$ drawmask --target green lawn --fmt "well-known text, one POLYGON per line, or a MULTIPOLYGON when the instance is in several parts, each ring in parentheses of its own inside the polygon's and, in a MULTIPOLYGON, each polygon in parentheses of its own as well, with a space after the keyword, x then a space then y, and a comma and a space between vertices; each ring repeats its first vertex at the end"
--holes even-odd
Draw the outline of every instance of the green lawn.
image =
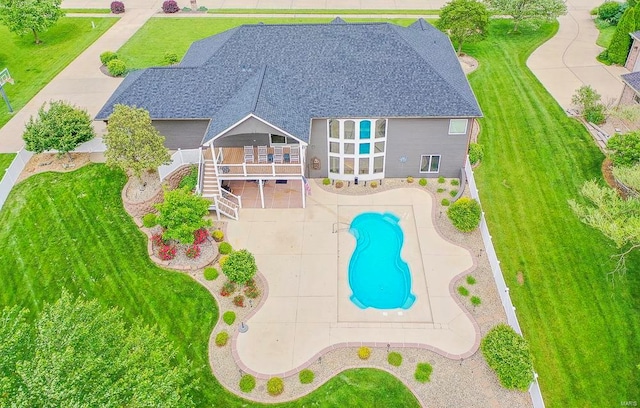
POLYGON ((110 14, 111 10, 108 8, 71 8, 69 9, 63 9, 66 13, 87 14, 110 14))
POLYGON ((0 180, 2 179, 5 173, 5 171, 9 166, 13 160, 16 155, 11 153, 6 154, 2 153, 0 153, 0 180))
POLYGON ((439 15, 440 9, 429 9, 421 10, 413 9, 397 10, 393 9, 387 10, 351 9, 254 9, 232 8, 222 8, 220 9, 212 9, 208 10, 209 13, 218 14, 327 14, 339 16, 346 15, 414 15, 418 16, 431 15, 439 15))
MULTIPOLYGON (((121 307, 130 321, 140 316, 147 324, 157 324, 175 344, 179 358, 188 358, 193 362, 194 376, 200 381, 194 392, 196 406, 242 407, 256 405, 236 397, 223 389, 211 374, 207 354, 209 335, 218 316, 218 305, 205 289, 186 275, 161 269, 152 264, 147 255, 146 239, 123 209, 120 194, 125 181, 124 174, 95 163, 71 173, 45 173, 33 176, 16 186, 0 213, 0 241, 4 249, 0 253, 0 307, 15 304, 30 308, 32 315, 41 310, 44 301, 51 302, 58 298, 63 288, 73 294, 97 299, 105 305, 121 307)), ((418 407, 415 397, 401 382, 385 372, 369 369, 358 369, 340 374, 309 396, 284 406, 306 406, 341 407, 345 406, 418 407)))
POLYGON ((610 26, 602 29, 599 29, 599 35, 596 41, 596 44, 604 48, 608 48, 613 36, 615 32, 616 27, 614 26, 610 26))
POLYGON ((614 267, 609 257, 617 251, 599 232, 580 223, 569 208, 566 200, 579 197, 579 189, 585 180, 601 178, 600 166, 604 158, 583 126, 568 117, 527 68, 525 62, 531 52, 557 31, 557 24, 546 24, 536 33, 509 34, 510 22, 493 21, 489 39, 477 45, 466 47, 465 51, 479 59, 480 68, 470 79, 486 118, 480 121, 482 130, 479 141, 485 148, 485 158, 476 173, 482 203, 506 280, 526 338, 530 341, 544 397, 548 407, 600 407, 620 405, 621 401, 638 401, 640 386, 640 371, 636 367, 640 360, 640 258, 636 256, 631 261, 627 278, 612 285, 606 274, 614 267), (525 281, 521 286, 516 278, 521 272, 525 281))
MULTIPOLYGON (((175 52, 180 60, 194 41, 222 32, 242 24, 256 24, 260 22, 275 24, 312 23, 326 23, 332 20, 331 18, 229 18, 220 19, 204 18, 199 19, 193 18, 152 18, 122 47, 118 50, 118 54, 123 58, 129 69, 136 69, 164 65, 164 52, 175 52), (171 41, 166 41, 166 38, 171 38, 171 41)), ((387 19, 383 18, 375 21, 385 21, 404 26, 408 26, 417 20, 413 19, 387 19)), ((347 21, 374 21, 369 19, 356 19, 347 19, 347 21)))
MULTIPOLYGON (((39 36, 44 43, 35 46, 32 35, 18 36, 12 33, 4 26, 0 25, 0 69, 8 68, 15 81, 15 85, 8 84, 4 87, 13 107, 16 111, 20 109, 63 69, 116 22, 118 18, 61 18, 55 26, 39 36), (91 21, 95 22, 96 28, 92 30, 91 21)), ((0 101, 0 128, 11 118, 3 101, 0 101)))

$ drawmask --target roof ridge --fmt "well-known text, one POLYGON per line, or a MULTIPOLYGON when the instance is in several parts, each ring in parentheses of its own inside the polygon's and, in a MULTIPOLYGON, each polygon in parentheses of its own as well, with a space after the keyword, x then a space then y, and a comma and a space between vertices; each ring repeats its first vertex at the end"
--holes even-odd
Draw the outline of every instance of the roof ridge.
POLYGON ((252 105, 251 112, 255 112, 255 111, 257 107, 259 97, 261 92, 265 74, 266 70, 266 65, 264 65, 261 70, 260 75, 259 73, 260 78, 259 81, 254 98, 252 105))

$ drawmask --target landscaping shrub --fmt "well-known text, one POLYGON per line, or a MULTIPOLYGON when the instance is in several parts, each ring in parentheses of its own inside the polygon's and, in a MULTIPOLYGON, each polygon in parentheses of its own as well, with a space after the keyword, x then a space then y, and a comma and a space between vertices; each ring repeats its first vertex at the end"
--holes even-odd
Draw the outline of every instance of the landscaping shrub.
POLYGON ((197 185, 198 179, 198 168, 195 166, 191 166, 190 171, 180 180, 178 188, 185 188, 190 191, 194 191, 197 185))
POLYGON ((453 225, 459 230, 465 232, 470 232, 477 228, 480 222, 481 216, 481 209, 477 200, 466 197, 462 197, 448 208, 447 214, 453 225))
POLYGON ((153 234, 151 240, 153 244, 157 246, 164 245, 165 245, 165 242, 163 238, 161 233, 157 233, 159 234, 153 234))
POLYGON ((437 182, 441 184, 445 183, 445 178, 441 176, 439 176, 437 181, 439 181, 437 182))
POLYGON ((190 259, 194 259, 199 257, 201 253, 201 249, 200 246, 194 244, 194 245, 189 246, 185 252, 186 256, 190 259))
POLYGON ((631 132, 624 134, 616 134, 609 139, 607 143, 607 148, 610 152, 609 156, 614 165, 614 166, 627 167, 640 163, 640 131, 636 132, 631 132))
POLYGON ((219 273, 217 269, 213 267, 208 267, 204 269, 204 276, 206 280, 216 280, 219 275, 219 273))
POLYGON ((277 396, 283 393, 284 389, 284 383, 282 379, 278 377, 273 377, 268 380, 267 385, 267 392, 272 396, 277 396))
POLYGON ((455 190, 451 190, 449 193, 451 197, 455 197, 458 193, 458 190, 454 189, 455 190))
POLYGON ((443 200, 442 198, 441 205, 444 206, 449 206, 450 204, 450 200, 445 198, 443 200))
POLYGON ((617 25, 623 13, 626 9, 626 5, 623 6, 623 4, 615 1, 606 1, 597 7, 597 11, 598 19, 605 21, 611 25, 617 25))
POLYGON ((224 234, 221 230, 217 229, 213 231, 212 235, 213 239, 217 242, 221 242, 224 238, 224 234))
POLYGON ((246 374, 241 377, 239 384, 239 387, 242 392, 247 393, 251 392, 255 387, 256 383, 255 377, 251 376, 253 375, 246 374))
POLYGON ((371 355, 371 350, 369 347, 363 346, 358 349, 358 357, 363 360, 367 360, 371 355))
POLYGON ((407 178, 407 183, 412 183, 414 182, 414 178, 410 176, 408 177, 407 178))
POLYGON ((162 9, 164 13, 175 13, 179 11, 180 11, 180 9, 175 0, 165 0, 162 5, 162 9))
POLYGON ((142 217, 143 226, 147 228, 151 228, 157 225, 157 215, 154 213, 149 213, 145 215, 142 217))
POLYGON ((481 303, 481 298, 477 296, 472 296, 470 299, 471 302, 473 306, 479 306, 481 303))
POLYGON ((164 261, 166 261, 174 259, 176 254, 176 247, 171 245, 165 245, 167 244, 163 245, 162 245, 159 251, 159 258, 164 261))
POLYGON ((337 181, 336 181, 334 185, 335 185, 335 188, 342 188, 344 184, 343 181, 339 180, 337 181))
POLYGON ((424 187, 425 186, 427 185, 427 179, 425 178, 421 178, 419 181, 419 185, 424 187))
POLYGON ((199 6, 197 10, 198 11, 204 12, 208 11, 208 8, 204 6, 199 6))
POLYGON ((244 301, 245 299, 246 298, 242 295, 237 295, 233 298, 233 302, 235 306, 240 307, 245 307, 244 301))
POLYGON ((484 153, 483 147, 479 144, 475 143, 470 143, 468 152, 470 164, 474 165, 479 162, 483 159, 484 153))
POLYGON ((312 383, 315 377, 315 376, 314 372, 308 369, 305 369, 299 372, 299 379, 302 385, 303 384, 308 384, 312 383))
POLYGON ((219 347, 222 347, 226 345, 228 341, 229 337, 228 333, 224 331, 217 333, 215 340, 215 344, 219 347))
POLYGON ((165 52, 163 60, 166 65, 172 65, 178 63, 179 60, 177 54, 172 52, 165 52))
POLYGON ((446 191, 446 189, 442 188, 438 188, 437 191, 437 193, 442 193, 446 191))
POLYGON ((531 356, 528 344, 526 340, 515 332, 511 327, 505 324, 499 324, 489 331, 483 339, 481 343, 481 349, 484 357, 488 364, 496 373, 500 382, 505 388, 525 391, 533 380, 533 368, 531 356))
POLYGON ((260 294, 260 292, 256 285, 255 280, 251 279, 245 285, 244 293, 248 298, 253 299, 257 298, 260 294))
POLYGON ((125 62, 121 60, 116 58, 111 60, 106 64, 109 74, 115 77, 121 76, 125 74, 126 72, 126 66, 125 62))
POLYGON ((245 283, 254 277, 254 276, 257 271, 257 267, 254 256, 246 249, 241 249, 243 250, 235 251, 228 255, 224 263, 221 262, 222 272, 228 277, 230 281, 238 283, 245 283))
POLYGON ((230 244, 227 242, 221 242, 219 245, 219 253, 223 255, 225 255, 230 254, 233 250, 231 244, 230 244))
POLYGON ((627 55, 631 46, 631 36, 628 34, 635 31, 635 21, 634 8, 627 8, 622 15, 611 40, 609 47, 607 51, 608 60, 615 64, 622 65, 626 62, 627 55))
POLYGON ((429 363, 418 363, 414 374, 414 378, 419 382, 421 383, 425 383, 430 381, 430 376, 432 373, 433 368, 432 367, 429 363))
POLYGON ((463 296, 465 296, 465 297, 469 295, 469 291, 466 287, 462 286, 459 286, 457 289, 458 293, 463 296))
POLYGON ((451 183, 452 186, 459 186, 460 182, 458 179, 452 179, 450 183, 451 183))
POLYGON ((236 285, 232 282, 228 281, 224 283, 222 289, 221 287, 220 295, 224 297, 227 297, 234 293, 236 289, 236 285))
POLYGON ((235 321, 236 320, 236 316, 235 312, 231 311, 226 311, 223 315, 223 321, 228 325, 232 325, 235 321))
POLYGON ((402 364, 403 359, 401 354, 397 352, 390 352, 388 355, 387 360, 389 364, 393 366, 398 367, 402 364))
POLYGON ((106 51, 100 54, 100 60, 103 65, 105 65, 110 61, 118 58, 117 54, 115 52, 111 51, 106 51))
POLYGON ((467 284, 472 285, 474 285, 476 283, 476 279, 472 275, 468 275, 466 278, 466 280, 467 284))
POLYGON ((324 178, 323 181, 323 185, 329 185, 331 184, 331 180, 328 178, 324 178))
POLYGON ((372 188, 376 188, 378 187, 378 183, 376 181, 372 181, 371 180, 370 185, 372 188))
POLYGON ((211 225, 211 220, 204 218, 209 212, 210 201, 202 197, 193 194, 189 191, 185 189, 177 189, 164 192, 164 202, 154 205, 159 212, 158 223, 165 228, 163 235, 165 239, 174 239, 184 244, 193 244, 195 240, 194 232, 200 229, 211 225))
POLYGON ((208 231, 206 228, 202 228, 197 230, 194 232, 194 244, 200 245, 201 244, 205 242, 209 235, 208 231))
POLYGON ((114 14, 120 14, 125 12, 125 7, 123 2, 119 1, 113 1, 110 6, 111 12, 114 14))
POLYGON ((224 255, 220 257, 218 262, 221 268, 226 262, 228 258, 228 255, 224 255))
POLYGON ((604 105, 601 101, 601 95, 590 86, 584 85, 577 89, 575 94, 572 97, 572 103, 579 111, 583 115, 585 120, 592 123, 599 124, 603 123, 606 119, 605 112, 606 109, 604 105))

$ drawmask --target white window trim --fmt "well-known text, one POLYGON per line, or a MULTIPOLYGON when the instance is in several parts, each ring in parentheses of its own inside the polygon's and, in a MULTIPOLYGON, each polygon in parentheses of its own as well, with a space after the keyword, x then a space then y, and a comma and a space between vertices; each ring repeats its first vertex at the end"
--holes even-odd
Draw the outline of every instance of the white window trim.
POLYGON ((287 138, 288 139, 286 135, 272 134, 270 132, 269 137, 269 142, 271 147, 276 146, 288 146, 287 142, 287 138), (274 143, 272 137, 275 136, 284 137, 285 141, 285 143, 274 143))
POLYGON ((371 180, 384 177, 386 168, 387 134, 388 119, 380 118, 346 118, 344 119, 329 119, 327 122, 327 151, 329 159, 329 167, 328 171, 329 177, 336 179, 351 180, 356 176, 361 180, 371 180), (344 126, 346 121, 354 121, 354 139, 344 139, 344 126), (360 123, 363 121, 370 121, 369 139, 360 139, 360 123), (380 119, 385 119, 385 136, 382 138, 376 138, 376 122, 380 119), (369 172, 365 174, 359 174, 359 160, 365 158, 369 159, 369 172), (331 128, 330 124, 331 120, 336 120, 339 124, 339 139, 331 138, 331 128), (330 164, 331 157, 337 157, 340 162, 340 173, 332 172, 330 164), (354 159, 354 174, 345 174, 345 159, 354 159), (383 157, 383 167, 382 172, 377 173, 373 172, 375 167, 374 162, 374 157, 383 157), (361 143, 369 143, 369 153, 359 154, 361 143), (340 153, 334 153, 330 151, 330 143, 339 143, 340 153), (384 151, 379 153, 375 151, 375 142, 384 142, 384 151), (354 153, 345 153, 345 144, 354 144, 354 153))
POLYGON ((450 119, 448 134, 453 135, 466 134, 467 132, 468 124, 469 120, 467 119, 450 119), (465 125, 464 130, 463 132, 452 132, 452 126, 454 122, 455 121, 464 121, 465 125))
POLYGON ((419 169, 419 173, 424 174, 438 174, 441 164, 441 155, 439 154, 424 154, 420 156, 419 169), (421 166, 423 158, 425 157, 429 157, 429 162, 427 168, 431 168, 431 162, 432 158, 437 156, 438 158, 439 156, 438 167, 437 171, 422 171, 422 166, 421 166))

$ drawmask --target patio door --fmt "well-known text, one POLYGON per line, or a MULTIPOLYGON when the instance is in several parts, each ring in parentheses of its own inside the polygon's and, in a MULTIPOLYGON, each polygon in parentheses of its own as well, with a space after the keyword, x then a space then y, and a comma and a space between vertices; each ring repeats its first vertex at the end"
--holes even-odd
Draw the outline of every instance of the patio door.
POLYGON ((328 123, 329 157, 329 177, 344 180, 352 180, 356 177, 363 181, 384 178, 384 171, 386 144, 386 119, 330 119, 328 123))

